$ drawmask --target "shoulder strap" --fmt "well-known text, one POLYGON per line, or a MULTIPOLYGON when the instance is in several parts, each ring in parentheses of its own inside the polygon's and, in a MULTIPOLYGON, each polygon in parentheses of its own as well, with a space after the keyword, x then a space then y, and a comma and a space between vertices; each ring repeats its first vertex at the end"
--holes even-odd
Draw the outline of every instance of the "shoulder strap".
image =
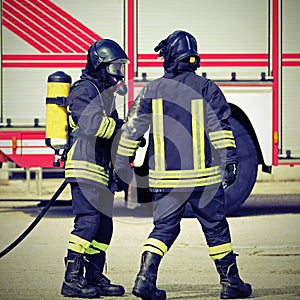
POLYGON ((107 116, 107 114, 104 107, 102 102, 101 99, 101 95, 99 90, 96 84, 95 84, 91 81, 87 79, 81 79, 77 81, 76 81, 73 86, 77 86, 81 84, 87 84, 94 87, 94 89, 95 89, 99 99, 99 104, 103 113, 104 116, 107 116))

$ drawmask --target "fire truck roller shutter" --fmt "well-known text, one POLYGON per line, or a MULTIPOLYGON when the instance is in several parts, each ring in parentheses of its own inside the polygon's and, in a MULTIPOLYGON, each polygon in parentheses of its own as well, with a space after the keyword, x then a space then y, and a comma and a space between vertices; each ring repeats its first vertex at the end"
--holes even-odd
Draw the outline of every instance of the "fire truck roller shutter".
POLYGON ((46 105, 46 145, 56 150, 63 149, 67 143, 67 116, 66 99, 69 94, 71 82, 71 77, 62 71, 58 71, 48 76, 47 92, 46 105))

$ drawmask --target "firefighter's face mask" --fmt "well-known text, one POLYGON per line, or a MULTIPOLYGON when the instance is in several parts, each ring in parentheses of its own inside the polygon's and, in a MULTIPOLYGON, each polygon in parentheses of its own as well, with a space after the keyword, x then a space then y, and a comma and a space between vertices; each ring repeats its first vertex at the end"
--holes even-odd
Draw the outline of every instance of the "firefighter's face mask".
POLYGON ((125 64, 129 63, 127 59, 119 59, 115 61, 114 61, 108 65, 107 64, 106 70, 107 72, 115 82, 115 88, 117 89, 114 91, 120 95, 125 95, 127 92, 127 87, 124 81, 125 73, 125 64))
POLYGON ((126 76, 125 75, 125 64, 129 62, 128 61, 127 59, 119 59, 115 61, 114 61, 107 66, 106 68, 107 72, 111 75, 122 77, 126 76))

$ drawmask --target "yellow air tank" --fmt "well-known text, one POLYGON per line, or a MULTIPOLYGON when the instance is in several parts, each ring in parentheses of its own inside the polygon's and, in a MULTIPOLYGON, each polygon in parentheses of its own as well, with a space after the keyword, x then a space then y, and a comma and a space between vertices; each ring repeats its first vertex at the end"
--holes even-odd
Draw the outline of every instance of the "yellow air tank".
POLYGON ((66 149, 68 140, 67 115, 66 99, 68 96, 70 91, 71 81, 72 81, 71 77, 62 71, 58 71, 48 76, 47 90, 46 107, 46 134, 45 141, 47 146, 52 148, 55 152, 55 159, 53 165, 55 166, 59 166, 60 155, 63 150, 66 149))

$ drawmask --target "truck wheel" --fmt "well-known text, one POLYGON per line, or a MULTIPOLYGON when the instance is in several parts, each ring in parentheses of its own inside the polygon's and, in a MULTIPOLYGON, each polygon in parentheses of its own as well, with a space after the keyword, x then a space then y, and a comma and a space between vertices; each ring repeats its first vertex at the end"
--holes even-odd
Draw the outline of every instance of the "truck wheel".
POLYGON ((244 203, 250 194, 256 181, 258 166, 258 157, 256 148, 253 140, 251 136, 243 125, 236 119, 232 118, 230 123, 235 137, 239 162, 236 181, 229 187, 225 191, 225 209, 227 215, 234 211, 244 203))

